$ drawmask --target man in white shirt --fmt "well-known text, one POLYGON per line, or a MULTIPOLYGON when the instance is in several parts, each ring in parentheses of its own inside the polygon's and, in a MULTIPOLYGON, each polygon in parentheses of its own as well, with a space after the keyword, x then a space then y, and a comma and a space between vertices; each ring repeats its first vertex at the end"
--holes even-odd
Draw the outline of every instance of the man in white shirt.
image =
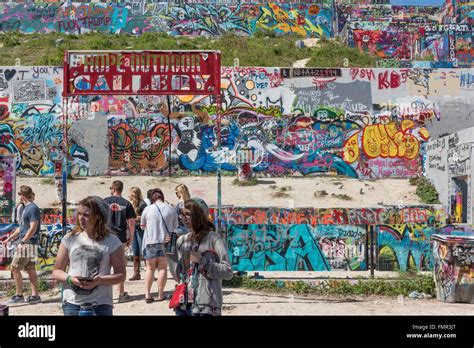
POLYGON ((150 292, 154 277, 154 272, 158 267, 158 296, 157 301, 162 301, 166 299, 163 293, 166 284, 167 276, 167 261, 163 243, 166 236, 177 228, 178 224, 178 216, 175 208, 165 203, 164 193, 158 188, 153 190, 151 197, 152 204, 146 207, 143 211, 141 217, 141 226, 144 231, 142 246, 143 257, 146 262, 145 289, 145 299, 147 303, 151 303, 155 301, 151 296, 150 292))

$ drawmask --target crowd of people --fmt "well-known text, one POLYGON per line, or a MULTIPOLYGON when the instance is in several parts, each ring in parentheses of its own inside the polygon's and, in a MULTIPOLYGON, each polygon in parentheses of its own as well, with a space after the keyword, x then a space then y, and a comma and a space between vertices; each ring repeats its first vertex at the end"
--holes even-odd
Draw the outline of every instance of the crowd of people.
MULTIPOLYGON (((113 315, 113 284, 118 286, 118 303, 131 301, 130 295, 125 291, 126 265, 125 248, 130 248, 133 256, 133 274, 128 280, 133 281, 141 280, 141 260, 145 261, 144 291, 146 304, 170 299, 165 294, 168 268, 175 282, 186 286, 176 288, 184 291, 178 304, 170 305, 178 316, 221 316, 222 302, 222 280, 231 279, 233 275, 226 246, 221 236, 216 231, 206 202, 199 198, 191 198, 186 185, 178 185, 175 190, 178 201, 175 205, 168 203, 162 190, 158 188, 148 189, 145 199, 139 187, 130 187, 127 199, 122 196, 124 189, 123 183, 117 179, 111 183, 109 197, 88 196, 80 201, 77 210, 77 223, 74 229, 63 237, 52 272, 52 277, 63 284, 62 303, 64 315, 79 315, 81 305, 93 303, 96 315, 113 315), (158 289, 158 298, 152 298, 151 289, 156 280, 158 289)), ((16 286, 16 294, 11 298, 10 303, 39 303, 38 282, 33 255, 20 251, 38 244, 41 220, 39 207, 34 203, 34 192, 29 186, 21 186, 19 192, 22 207, 17 212, 19 227, 3 244, 16 248, 11 267, 16 286), (21 270, 27 271, 32 287, 32 294, 25 299, 23 295, 21 270)))

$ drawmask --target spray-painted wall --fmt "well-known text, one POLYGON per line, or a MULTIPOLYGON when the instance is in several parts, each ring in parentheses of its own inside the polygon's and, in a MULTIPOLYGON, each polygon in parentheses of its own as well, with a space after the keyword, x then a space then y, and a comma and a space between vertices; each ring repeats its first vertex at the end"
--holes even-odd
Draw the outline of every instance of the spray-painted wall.
MULTIPOLYGON (((389 207, 353 209, 343 208, 329 208, 325 209, 305 208, 289 209, 270 207, 260 208, 227 206, 222 209, 222 217, 221 221, 233 269, 237 271, 296 271, 367 270, 370 265, 370 234, 369 225, 374 226, 374 263, 378 270, 395 270, 406 271, 410 269, 423 270, 432 269, 430 245, 430 237, 434 232, 448 235, 473 233, 468 226, 463 230, 457 227, 449 226, 445 227, 446 213, 438 206, 389 207)), ((42 213, 42 225, 38 259, 38 269, 50 269, 54 263, 61 238, 61 212, 57 209, 44 209, 42 213)), ((14 229, 16 225, 0 225, 0 240, 5 239, 14 229)), ((74 210, 68 210, 68 230, 72 228, 76 222, 74 210)), ((5 269, 11 261, 0 251, 0 269, 5 269)), ((211 214, 216 215, 216 207, 211 207, 211 214)))
POLYGON ((94 31, 113 34, 122 33, 137 35, 147 32, 160 32, 172 35, 205 36, 214 36, 232 33, 243 35, 251 35, 259 29, 265 29, 280 34, 296 33, 303 36, 319 37, 323 35, 327 37, 332 36, 332 8, 331 4, 306 3, 255 3, 247 2, 240 4, 236 2, 190 3, 182 4, 170 2, 126 1, 122 3, 105 2, 85 3, 76 2, 0 4, 1 32, 43 33, 56 32, 72 34, 81 34, 94 31))
POLYGON ((381 66, 392 67, 430 67, 434 68, 461 67, 471 67, 474 55, 472 36, 474 19, 471 4, 463 1, 447 1, 440 7, 426 6, 411 7, 407 6, 395 6, 388 4, 337 4, 336 11, 337 32, 344 37, 349 45, 371 53, 379 57, 381 66))
POLYGON ((466 182, 467 186, 466 198, 464 202, 465 208, 467 212, 467 223, 474 224, 474 194, 473 190, 474 166, 472 166, 473 157, 474 133, 474 126, 451 135, 427 142, 427 146, 425 172, 426 177, 432 181, 438 192, 440 201, 451 215, 454 215, 455 209, 453 200, 455 195, 456 187, 455 179, 458 178, 466 182))
POLYGON ((232 261, 233 269, 241 271, 297 271, 368 270, 370 257, 369 253, 371 240, 369 225, 374 227, 374 262, 377 270, 388 271, 427 270, 432 269, 432 256, 430 248, 430 238, 433 233, 452 234, 454 229, 445 227, 445 211, 434 206, 392 207, 355 209, 337 208, 320 209, 306 208, 291 209, 273 208, 223 207, 221 224, 226 232, 229 255, 232 261))
POLYGON ((430 246, 430 239, 432 234, 437 233, 437 229, 433 225, 423 224, 401 224, 399 225, 383 225, 377 226, 377 261, 378 269, 390 271, 397 270, 403 271, 412 270, 428 270, 432 268, 432 264, 430 246))
POLYGON ((329 225, 319 225, 315 226, 307 225, 252 225, 232 225, 227 229, 228 239, 228 249, 233 269, 241 271, 280 271, 284 270, 295 271, 367 270, 366 230, 365 226, 329 225))
MULTIPOLYGON (((234 152, 246 147, 254 148, 256 157, 252 165, 254 171, 274 176, 334 172, 357 178, 408 177, 421 174, 424 146, 431 133, 438 134, 449 130, 437 125, 449 123, 452 130, 456 131, 474 125, 472 90, 473 70, 426 69, 325 69, 245 68, 222 68, 223 119, 222 136, 224 146, 234 152)), ((169 116, 166 98, 138 97, 82 97, 69 104, 68 116, 70 169, 74 175, 161 173, 171 165, 172 171, 183 170, 195 174, 215 171, 221 154, 216 151, 215 107, 209 97, 185 96, 173 98, 169 116)), ((62 141, 63 112, 61 107, 62 68, 48 67, 0 67, 0 150, 18 156, 18 170, 20 174, 49 175, 53 174, 53 164, 50 158, 50 147, 62 141)), ((224 163, 223 170, 237 171, 234 165, 224 163)))
MULTIPOLYGON (((233 269, 237 271, 296 271, 367 270, 370 266, 370 250, 371 238, 369 226, 374 226, 374 263, 377 270, 384 271, 432 270, 434 265, 430 246, 431 237, 434 233, 444 235, 474 235, 471 225, 446 225, 446 213, 440 206, 425 206, 366 208, 359 209, 337 208, 318 209, 310 208, 287 209, 267 207, 261 208, 227 206, 222 209, 222 224, 233 269)), ((61 239, 61 212, 57 209, 43 209, 42 214, 42 225, 37 268, 43 270, 52 268, 61 239)), ((0 225, 0 240, 5 239, 17 225, 0 225)), ((68 231, 76 224, 75 210, 70 209, 68 213, 68 231)), ((0 269, 7 269, 11 259, 7 258, 1 249, 0 254, 0 269)), ((211 207, 211 213, 216 215, 216 207, 211 207)))
MULTIPOLYGON (((41 227, 38 247, 32 257, 36 257, 36 268, 39 270, 51 270, 54 264, 62 237, 62 214, 60 209, 50 208, 41 210, 41 227)), ((13 256, 13 249, 5 248, 0 242, 0 270, 8 270, 13 256)), ((0 241, 5 240, 19 226, 16 224, 2 224, 0 226, 0 241)), ((70 231, 76 223, 75 209, 68 209, 67 227, 67 231, 70 231)))
MULTIPOLYGON (((6 154, 12 154, 16 156, 18 173, 29 175, 51 175, 54 171, 54 166, 50 156, 52 147, 62 143, 63 137, 63 115, 61 94, 62 90, 62 68, 50 67, 1 67, 0 77, 0 152, 6 154)), ((69 146, 69 151, 72 156, 72 172, 79 175, 87 175, 89 162, 87 154, 72 136, 69 146)))
POLYGON ((474 285, 472 282, 472 274, 474 271, 474 236, 452 237, 437 236, 433 242, 434 269, 434 273, 437 285, 437 298, 444 302, 463 302, 474 303, 474 285))

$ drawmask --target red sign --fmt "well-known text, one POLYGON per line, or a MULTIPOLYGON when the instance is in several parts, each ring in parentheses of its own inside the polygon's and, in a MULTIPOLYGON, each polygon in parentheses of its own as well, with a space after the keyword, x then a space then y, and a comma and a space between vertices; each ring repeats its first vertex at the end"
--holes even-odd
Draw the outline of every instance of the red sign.
POLYGON ((100 95, 216 95, 220 93, 220 51, 66 51, 64 69, 64 89, 63 96, 100 95))

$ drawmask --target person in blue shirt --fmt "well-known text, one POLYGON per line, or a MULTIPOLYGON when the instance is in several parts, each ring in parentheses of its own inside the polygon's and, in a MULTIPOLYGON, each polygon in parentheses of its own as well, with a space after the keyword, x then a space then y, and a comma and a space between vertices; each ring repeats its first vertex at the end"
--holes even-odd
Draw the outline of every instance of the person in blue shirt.
POLYGON ((18 194, 24 207, 19 223, 19 228, 9 237, 3 242, 6 246, 10 241, 15 241, 17 245, 12 259, 11 268, 12 274, 15 281, 16 290, 16 294, 10 299, 10 303, 20 303, 24 302, 32 304, 42 302, 38 290, 38 278, 35 266, 35 261, 37 257, 37 250, 39 242, 40 233, 41 215, 39 207, 33 202, 35 195, 30 186, 21 186, 18 194), (23 295, 22 269, 27 272, 32 286, 32 294, 25 299, 23 295))

